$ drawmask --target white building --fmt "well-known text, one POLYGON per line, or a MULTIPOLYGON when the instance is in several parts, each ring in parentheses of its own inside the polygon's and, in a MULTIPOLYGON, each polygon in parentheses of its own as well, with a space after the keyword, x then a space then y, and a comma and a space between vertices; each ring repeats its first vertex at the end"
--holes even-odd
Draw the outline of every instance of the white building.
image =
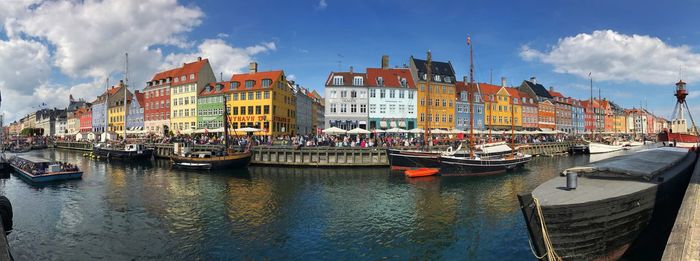
POLYGON ((313 120, 314 116, 313 99, 310 95, 312 95, 308 90, 296 84, 292 81, 287 81, 288 85, 293 91, 296 98, 296 133, 300 135, 310 135, 315 133, 313 120))
POLYGON ((417 127, 417 99, 416 86, 408 68, 389 68, 388 63, 388 56, 382 57, 382 68, 367 68, 367 84, 369 93, 368 104, 368 111, 369 129, 384 129, 393 128, 412 129, 417 127))
POLYGON ((368 89, 366 84, 367 80, 365 73, 354 73, 351 66, 350 72, 331 72, 325 84, 325 96, 326 102, 324 118, 325 118, 325 127, 336 127, 347 130, 359 127, 363 129, 368 129, 368 110, 367 112, 368 99, 367 95, 368 89))

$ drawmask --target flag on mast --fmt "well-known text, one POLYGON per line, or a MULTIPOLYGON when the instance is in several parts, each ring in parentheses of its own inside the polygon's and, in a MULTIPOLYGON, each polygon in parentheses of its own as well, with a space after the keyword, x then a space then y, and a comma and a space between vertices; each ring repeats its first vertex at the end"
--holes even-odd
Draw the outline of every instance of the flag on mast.
POLYGON ((471 45, 471 40, 469 35, 467 38, 467 45, 471 45))

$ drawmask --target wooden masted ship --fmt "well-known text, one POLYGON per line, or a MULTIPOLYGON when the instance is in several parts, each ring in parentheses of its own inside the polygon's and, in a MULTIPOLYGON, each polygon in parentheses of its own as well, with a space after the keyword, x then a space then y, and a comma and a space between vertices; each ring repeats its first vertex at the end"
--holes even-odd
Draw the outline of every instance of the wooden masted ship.
POLYGON ((697 154, 686 149, 662 147, 611 158, 580 167, 567 169, 562 176, 556 177, 540 185, 530 193, 520 194, 518 197, 533 249, 538 258, 556 260, 560 258, 566 260, 617 260, 627 251, 630 246, 649 235, 659 237, 657 233, 650 233, 644 229, 652 229, 669 222, 658 222, 670 213, 674 215, 681 200, 697 158, 697 154))

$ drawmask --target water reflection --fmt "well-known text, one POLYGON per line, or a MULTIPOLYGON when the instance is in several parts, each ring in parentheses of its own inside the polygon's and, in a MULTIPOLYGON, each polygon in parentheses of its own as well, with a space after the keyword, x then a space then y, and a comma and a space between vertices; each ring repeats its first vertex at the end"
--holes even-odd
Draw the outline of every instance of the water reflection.
POLYGON ((319 259, 521 259, 531 257, 525 229, 516 199, 518 193, 530 190, 566 168, 588 162, 588 156, 536 158, 524 169, 492 177, 433 177, 407 179, 399 172, 392 172, 385 168, 285 168, 252 166, 246 170, 190 171, 172 169, 167 159, 142 162, 94 161, 75 152, 46 150, 32 154, 77 163, 85 172, 82 180, 36 187, 28 185, 14 176, 0 180, 0 189, 11 199, 15 209, 15 231, 10 236, 13 253, 19 259, 118 259, 280 259, 314 260, 319 259))

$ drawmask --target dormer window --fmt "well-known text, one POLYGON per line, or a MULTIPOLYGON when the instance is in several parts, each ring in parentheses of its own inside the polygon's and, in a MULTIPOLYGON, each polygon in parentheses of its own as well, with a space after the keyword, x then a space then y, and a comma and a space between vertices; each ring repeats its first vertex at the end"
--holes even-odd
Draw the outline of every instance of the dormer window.
MULTIPOLYGON (((165 79, 165 83, 170 83, 171 79, 171 77, 169 77, 165 79)), ((161 80, 161 84, 162 82, 164 80, 161 80)))
POLYGON ((438 82, 442 80, 441 79, 440 75, 434 75, 434 80, 438 82))
POLYGON ((176 83, 179 82, 179 78, 175 77, 177 78, 174 78, 174 82, 176 83))
POLYGON ((383 77, 377 77, 377 85, 380 86, 384 86, 384 82, 383 77))
POLYGON ((240 86, 240 82, 236 81, 235 81, 231 82, 232 89, 233 88, 238 88, 240 86))
POLYGON ((401 86, 405 88, 406 86, 407 88, 407 82, 406 78, 401 78, 401 86))
POLYGON ((246 80, 245 83, 245 87, 249 89, 252 89, 255 84, 255 81, 253 80, 246 80))
POLYGON ((356 86, 360 86, 364 85, 363 81, 363 77, 359 76, 355 76, 353 79, 353 85, 356 86))
POLYGON ((186 79, 186 75, 185 77, 184 75, 180 77, 181 82, 182 81, 185 81, 186 79))
POLYGON ((262 87, 270 87, 272 83, 272 80, 270 79, 263 79, 262 82, 262 87))
POLYGON ((427 80, 427 74, 423 74, 422 77, 423 80, 427 80))
POLYGON ((446 77, 445 75, 444 80, 446 83, 450 83, 451 81, 451 77, 447 76, 446 77))
POLYGON ((343 77, 341 76, 334 76, 333 79, 333 85, 334 85, 338 86, 343 85, 343 77))
POLYGON ((190 80, 194 80, 195 78, 195 74, 190 74, 190 80))

